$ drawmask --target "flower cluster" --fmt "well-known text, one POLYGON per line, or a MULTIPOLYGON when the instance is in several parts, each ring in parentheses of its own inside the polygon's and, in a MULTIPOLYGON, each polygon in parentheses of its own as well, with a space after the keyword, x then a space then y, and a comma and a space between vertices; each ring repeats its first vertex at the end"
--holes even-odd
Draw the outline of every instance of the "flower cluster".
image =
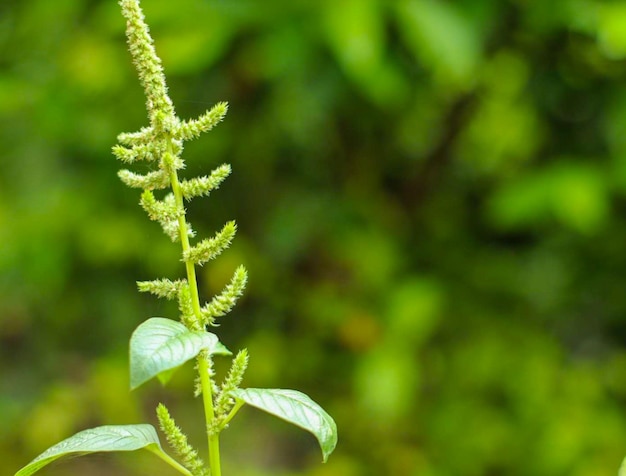
MULTIPOLYGON (((120 0, 122 11, 127 21, 127 34, 129 49, 145 92, 150 126, 141 128, 138 132, 120 134, 118 138, 119 144, 113 147, 113 154, 127 165, 143 160, 157 165, 157 170, 142 174, 124 169, 119 172, 120 179, 130 187, 143 189, 139 203, 150 219, 159 223, 166 234, 174 241, 181 241, 183 246, 181 260, 191 266, 202 265, 215 258, 230 246, 238 228, 233 220, 229 222, 211 238, 204 239, 192 246, 188 240, 196 235, 186 217, 184 202, 200 196, 206 196, 218 188, 231 172, 231 165, 223 164, 214 169, 209 175, 186 179, 179 178, 178 172, 186 166, 181 156, 184 142, 193 139, 210 130, 224 118, 228 108, 226 103, 220 102, 198 118, 184 121, 177 117, 171 100, 169 96, 161 62, 157 55, 138 0, 120 0), (155 192, 172 189, 159 198, 155 192)), ((214 324, 216 318, 226 315, 233 307, 243 292, 247 281, 247 273, 244 267, 239 267, 235 272, 231 281, 222 292, 202 307, 193 305, 194 294, 189 286, 197 286, 184 280, 173 281, 166 279, 138 282, 140 291, 149 292, 159 297, 178 300, 182 322, 196 330, 214 324)))
POLYGON ((186 436, 176 424, 165 405, 159 404, 156 411, 161 429, 166 436, 168 443, 182 460, 184 466, 191 472, 193 476, 210 476, 209 471, 205 468, 205 464, 199 456, 196 450, 189 444, 186 436))

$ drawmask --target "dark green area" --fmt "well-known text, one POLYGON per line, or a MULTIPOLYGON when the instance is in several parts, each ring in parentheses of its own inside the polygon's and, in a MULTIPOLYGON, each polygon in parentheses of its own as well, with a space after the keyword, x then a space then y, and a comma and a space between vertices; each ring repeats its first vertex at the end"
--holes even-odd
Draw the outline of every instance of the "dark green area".
MULTIPOLYGON (((223 435, 224 474, 242 476, 488 476, 592 476, 616 474, 626 447, 626 2, 589 0, 527 1, 517 0, 144 0, 144 6, 180 117, 195 117, 222 99, 231 103, 226 121, 184 151, 190 177, 231 162, 234 173, 213 196, 189 204, 190 221, 203 237, 234 218, 240 229, 232 248, 199 273, 204 300, 220 290, 241 262, 250 270, 247 296, 216 332, 231 350, 248 346, 251 360, 245 386, 296 388, 320 403, 338 421, 339 445, 327 464, 321 466, 315 440, 306 433, 246 408, 223 435)), ((176 317, 175 307, 136 292, 135 280, 183 276, 178 250, 137 205, 140 194, 121 185, 110 149, 118 133, 135 131, 146 124, 142 94, 125 48, 122 17, 114 0, 3 0, 0 11, 0 467, 9 475, 49 446, 82 429, 103 424, 154 423, 153 408, 162 399, 195 442, 203 442, 200 403, 192 398, 191 369, 181 370, 164 390, 155 382, 129 394, 127 346, 132 329, 150 316, 176 317)), ((46 469, 46 475, 115 475, 175 474, 148 454, 77 458, 46 469)))

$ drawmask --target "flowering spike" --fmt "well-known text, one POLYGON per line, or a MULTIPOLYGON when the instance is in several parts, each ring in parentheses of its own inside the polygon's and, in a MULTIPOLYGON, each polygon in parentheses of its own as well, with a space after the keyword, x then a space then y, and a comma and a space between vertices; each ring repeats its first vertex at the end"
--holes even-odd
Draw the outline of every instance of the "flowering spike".
POLYGON ((210 131, 217 124, 222 121, 228 110, 228 106, 226 102, 220 102, 197 119, 182 122, 174 131, 174 136, 182 140, 190 140, 199 137, 200 134, 210 131))
POLYGON ((247 368, 249 358, 247 349, 242 349, 233 360, 229 372, 221 386, 216 393, 215 400, 215 411, 216 417, 213 430, 218 432, 224 429, 229 412, 234 406, 235 402, 230 393, 236 390, 242 382, 245 371, 247 368))
POLYGON ((202 321, 204 325, 213 325, 215 318, 223 316, 230 312, 235 305, 239 297, 243 294, 247 281, 247 271, 243 266, 239 266, 235 272, 230 282, 219 295, 215 296, 212 300, 201 309, 202 321))
POLYGON ((183 180, 180 184, 183 196, 187 201, 198 196, 209 195, 210 192, 218 188, 231 172, 231 168, 229 164, 224 164, 213 170, 209 177, 205 176, 199 177, 188 180, 183 180))
POLYGON ((128 186, 132 188, 141 188, 150 190, 167 188, 170 184, 170 178, 164 171, 160 170, 143 175, 135 173, 125 169, 118 171, 118 177, 128 186))
MULTIPOLYGON (((247 349, 243 349, 238 352, 237 356, 233 359, 230 370, 221 387, 219 394, 216 399, 216 408, 220 408, 228 398, 228 394, 238 388, 241 383, 248 364, 249 357, 247 349)), ((217 413, 225 413, 229 410, 227 408, 222 412, 217 413)))
POLYGON ((151 127, 143 127, 140 131, 132 133, 120 133, 117 138, 119 143, 126 146, 131 146, 143 144, 148 144, 154 140, 154 129, 151 127))
POLYGON ((140 160, 151 161, 155 161, 162 155, 163 151, 158 148, 156 144, 137 144, 129 148, 119 145, 115 145, 112 149, 114 155, 123 162, 130 163, 140 160))
POLYGON ((182 460, 184 466, 191 472, 192 476, 209 476, 210 473, 205 468, 204 462, 200 458, 196 450, 189 444, 186 436, 176 424, 175 420, 171 416, 168 410, 161 402, 156 409, 157 416, 161 429, 165 435, 168 443, 174 450, 182 460))
POLYGON ((116 158, 121 161, 127 163, 131 163, 138 159, 133 150, 119 145, 114 145, 112 151, 116 158))
POLYGON ((168 279, 157 279, 159 280, 145 281, 138 281, 137 284, 140 292, 148 292, 162 298, 170 300, 178 297, 181 287, 187 284, 187 280, 180 280, 172 281, 168 279))
POLYGON ((192 330, 198 331, 203 329, 196 316, 193 307, 191 292, 189 284, 185 281, 180 287, 178 293, 178 302, 181 320, 182 323, 188 328, 192 330))
POLYGON ((144 190, 141 196, 140 204, 146 212, 151 220, 165 222, 175 220, 182 214, 176 205, 174 195, 170 193, 166 196, 164 200, 157 200, 154 195, 150 190, 144 190))
POLYGON ((141 83, 144 89, 146 97, 146 105, 152 126, 156 129, 167 129, 175 116, 174 108, 171 100, 168 95, 166 82, 160 58, 157 56, 151 36, 138 0, 119 0, 123 15, 127 20, 126 31, 128 46, 141 83))
POLYGON ((230 246, 236 232, 237 227, 234 221, 230 221, 225 225, 221 231, 217 233, 213 238, 203 240, 195 246, 191 247, 183 253, 183 261, 201 265, 204 263, 213 259, 230 246))

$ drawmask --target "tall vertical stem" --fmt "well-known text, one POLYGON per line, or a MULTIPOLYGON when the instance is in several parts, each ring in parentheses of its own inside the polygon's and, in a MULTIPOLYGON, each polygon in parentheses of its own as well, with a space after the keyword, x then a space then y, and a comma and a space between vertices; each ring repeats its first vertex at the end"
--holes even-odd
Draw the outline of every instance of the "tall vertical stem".
MULTIPOLYGON (((208 443, 209 461, 211 476, 221 476, 221 467, 219 447, 219 434, 211 431, 215 415, 213 403, 213 387, 211 371, 209 364, 208 357, 203 351, 198 357, 198 368, 201 384, 208 443)), ((183 197, 177 173, 174 167, 170 167, 170 179, 172 191, 175 197, 176 205, 181 212, 178 218, 179 231, 183 255, 190 249, 187 224, 184 209, 183 197)), ((201 322, 201 315, 198 288, 194 262, 185 261, 186 274, 191 296, 193 310, 197 320, 201 322)), ((173 157, 173 147, 170 139, 166 153, 173 157)))

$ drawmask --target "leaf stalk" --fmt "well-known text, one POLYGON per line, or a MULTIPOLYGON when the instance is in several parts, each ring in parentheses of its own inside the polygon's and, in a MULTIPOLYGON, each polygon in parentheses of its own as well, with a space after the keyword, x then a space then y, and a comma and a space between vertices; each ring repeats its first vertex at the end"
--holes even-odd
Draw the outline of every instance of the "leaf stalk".
POLYGON ((183 466, 180 464, 166 453, 160 449, 156 449, 148 448, 148 450, 152 452, 160 458, 169 465, 181 473, 187 476, 193 476, 193 474, 183 466))

